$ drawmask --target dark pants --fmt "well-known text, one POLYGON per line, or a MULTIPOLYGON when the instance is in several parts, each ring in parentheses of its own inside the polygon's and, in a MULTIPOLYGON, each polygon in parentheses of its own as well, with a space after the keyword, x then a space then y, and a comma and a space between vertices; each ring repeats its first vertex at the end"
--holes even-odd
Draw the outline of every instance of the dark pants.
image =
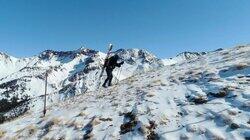
POLYGON ((104 83, 103 86, 106 86, 107 81, 108 82, 108 86, 111 86, 113 77, 112 73, 113 69, 106 68, 107 78, 104 83))

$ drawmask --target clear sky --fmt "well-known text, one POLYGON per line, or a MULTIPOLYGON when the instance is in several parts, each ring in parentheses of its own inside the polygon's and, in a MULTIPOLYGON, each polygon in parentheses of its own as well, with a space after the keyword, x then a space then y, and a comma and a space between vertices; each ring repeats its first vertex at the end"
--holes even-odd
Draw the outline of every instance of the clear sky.
POLYGON ((175 56, 178 53, 185 51, 204 51, 213 50, 219 48, 232 47, 235 45, 250 43, 250 0, 0 0, 0 51, 19 57, 32 56, 46 49, 61 50, 71 50, 79 48, 84 45, 88 48, 105 51, 109 43, 113 43, 116 48, 141 48, 149 51, 162 58, 175 56))

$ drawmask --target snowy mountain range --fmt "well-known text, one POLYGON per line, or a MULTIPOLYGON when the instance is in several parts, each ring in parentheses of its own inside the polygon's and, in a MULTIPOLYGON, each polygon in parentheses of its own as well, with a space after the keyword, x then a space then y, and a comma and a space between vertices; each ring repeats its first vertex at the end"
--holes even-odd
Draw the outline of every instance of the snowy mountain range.
MULTIPOLYGON (((43 106, 43 97, 45 90, 45 79, 46 71, 48 74, 48 104, 51 104, 79 94, 83 94, 88 91, 95 91, 100 86, 99 77, 103 62, 106 54, 93 50, 85 48, 81 48, 73 51, 59 51, 47 50, 39 54, 39 55, 28 58, 24 58, 20 59, 1 53, 0 65, 2 69, 0 72, 0 88, 2 104, 0 110, 6 114, 15 107, 19 106, 25 102, 27 102, 29 109, 40 110, 43 106)), ((129 77, 133 75, 163 66, 162 61, 146 51, 137 49, 120 49, 112 54, 118 54, 125 63, 121 69, 116 69, 114 72, 114 84, 121 80, 129 77)), ((28 110, 24 109, 21 113, 28 110)))
POLYGON ((104 53, 85 48, 62 52, 50 50, 45 51, 36 56, 19 59, 0 52, 0 107, 1 113, 0 138, 5 139, 99 139, 200 139, 250 139, 250 46, 240 46, 230 49, 219 49, 215 51, 198 53, 184 52, 171 59, 160 59, 145 50, 133 49, 121 49, 116 51, 125 63, 121 68, 114 71, 115 80, 113 86, 106 89, 98 89, 98 77, 105 57, 104 53), (46 71, 48 75, 48 107, 46 116, 42 118, 43 99, 46 71))

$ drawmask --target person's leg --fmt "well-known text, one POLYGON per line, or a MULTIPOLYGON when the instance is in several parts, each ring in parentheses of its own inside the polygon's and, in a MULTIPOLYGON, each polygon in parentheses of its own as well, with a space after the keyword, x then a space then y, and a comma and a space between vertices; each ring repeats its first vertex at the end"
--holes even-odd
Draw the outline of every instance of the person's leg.
POLYGON ((106 87, 106 84, 109 80, 109 71, 110 70, 106 69, 107 78, 106 79, 102 86, 105 87, 106 87))
POLYGON ((108 82, 108 79, 109 81, 108 76, 102 86, 105 87, 106 87, 106 83, 108 82))
POLYGON ((112 69, 107 69, 107 73, 108 79, 107 77, 108 81, 107 79, 108 85, 109 86, 111 86, 112 79, 113 77, 112 73, 112 69))
POLYGON ((112 85, 112 81, 113 77, 112 70, 111 73, 109 81, 108 86, 111 86, 112 85))

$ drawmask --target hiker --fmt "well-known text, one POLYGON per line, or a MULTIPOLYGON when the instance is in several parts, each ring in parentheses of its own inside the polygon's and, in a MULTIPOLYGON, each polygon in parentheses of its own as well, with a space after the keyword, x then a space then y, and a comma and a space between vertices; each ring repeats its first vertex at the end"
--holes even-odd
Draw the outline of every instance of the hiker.
POLYGON ((105 62, 104 67, 106 68, 107 78, 103 84, 103 85, 101 86, 106 87, 107 82, 108 82, 108 86, 111 86, 112 82, 113 75, 112 72, 115 68, 116 67, 121 67, 122 64, 124 64, 124 62, 118 63, 117 62, 119 58, 119 57, 117 54, 113 56, 108 59, 105 60, 105 62))

